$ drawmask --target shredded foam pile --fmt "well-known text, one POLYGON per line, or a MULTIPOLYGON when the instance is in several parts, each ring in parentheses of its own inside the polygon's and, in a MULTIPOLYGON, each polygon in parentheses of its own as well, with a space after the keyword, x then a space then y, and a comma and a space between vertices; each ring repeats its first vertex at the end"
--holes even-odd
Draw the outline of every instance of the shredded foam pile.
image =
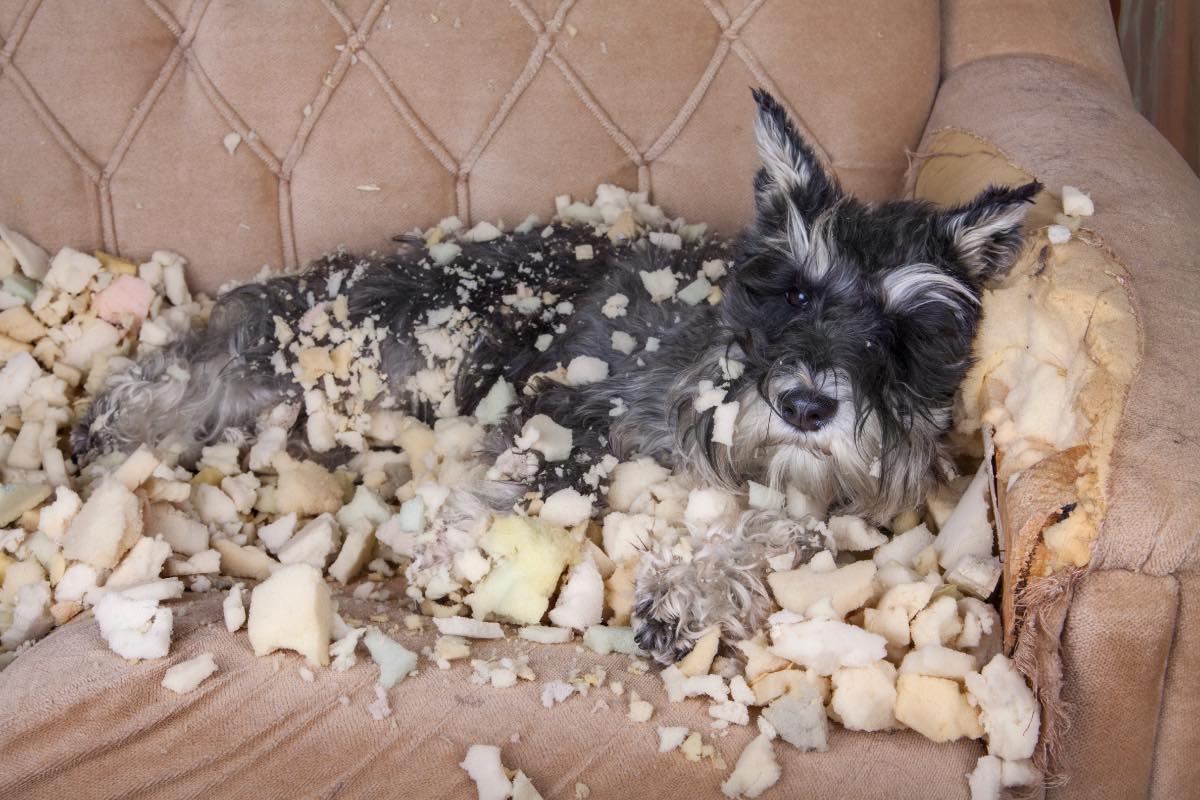
MULTIPOLYGON (((692 484, 647 459, 596 465, 596 491, 529 495, 508 514, 493 515, 463 502, 459 489, 481 470, 473 460, 485 428, 516 401, 511 387, 499 382, 473 417, 441 416, 433 426, 370 402, 384 390, 373 359, 349 360, 347 341, 369 346, 374 332, 350 327, 340 304, 315 309, 295 330, 277 321, 278 345, 296 355, 296 378, 305 386, 306 436, 315 451, 346 444, 359 454, 338 471, 289 456, 284 445, 300 409, 280 406, 262 417, 256 436, 206 447, 195 470, 184 469, 170 450, 107 456, 79 471, 70 456, 65 435, 107 375, 206 320, 212 302, 187 292, 182 257, 160 250, 146 263, 64 249, 52 258, 16 232, 0 227, 0 415, 0 470, 0 667, 59 625, 91 612, 112 652, 131 660, 170 658, 174 600, 190 592, 222 592, 225 628, 245 632, 256 656, 291 650, 306 657, 301 678, 313 680, 313 669, 349 670, 365 653, 380 671, 373 699, 363 712, 380 721, 391 714, 389 691, 419 670, 470 664, 463 681, 499 690, 539 679, 546 708, 605 689, 633 725, 655 725, 656 708, 599 667, 542 680, 523 656, 477 655, 477 643, 514 638, 544 644, 580 643, 598 654, 625 653, 634 675, 651 669, 631 626, 635 581, 646 560, 685 562, 703 554, 708 537, 724 535, 747 509, 790 516, 820 536, 826 547, 804 564, 791 553, 771 559, 768 583, 778 607, 763 630, 719 656, 719 629, 708 630, 685 660, 660 671, 668 701, 707 708, 704 726, 657 726, 659 751, 727 770, 718 742, 731 728, 752 727, 758 732, 720 785, 727 797, 758 797, 802 752, 828 749, 831 722, 858 731, 913 730, 936 742, 983 738, 988 748, 969 780, 973 798, 997 797, 1001 788, 1039 780, 1030 762, 1039 734, 1039 709, 1025 680, 999 651, 1002 630, 992 598, 1000 576, 985 468, 932 495, 926 507, 893 521, 893 539, 859 518, 828 516, 802 495, 751 484, 740 495, 692 484), (431 619, 439 635, 432 647, 409 649, 400 628, 342 617, 337 599, 344 594, 405 610, 405 628, 414 632, 431 619), (383 585, 402 574, 403 594, 383 585)), ((703 227, 668 220, 642 196, 603 186, 593 205, 560 198, 554 225, 590 225, 595 235, 649 241, 666 248, 703 235, 703 227)), ((461 762, 483 798, 540 797, 526 774, 505 769, 495 745, 474 745, 461 762)), ((432 320, 420 336, 430 361, 429 374, 416 378, 428 398, 444 401, 459 342, 440 338, 442 320, 432 320)), ((452 219, 423 234, 431 264, 447 264, 465 242, 507 235, 487 222, 465 231, 452 219)), ((572 448, 571 432, 535 416, 515 446, 565 456, 572 448)), ((188 693, 223 666, 209 652, 171 666, 163 691, 188 693)), ((698 276, 650 276, 647 290, 710 297, 698 276)))
POLYGON ((1031 235, 1028 255, 996 286, 985 290, 983 315, 975 347, 975 362, 962 387, 955 413, 956 429, 972 436, 987 427, 997 450, 996 479, 998 486, 1011 491, 1023 478, 1028 486, 1049 485, 1066 499, 1057 515, 1041 523, 1046 529, 1032 532, 1038 540, 1033 554, 1019 553, 1015 567, 1031 577, 1043 577, 1066 568, 1087 566, 1092 544, 1106 513, 1108 474, 1115 434, 1138 355, 1136 322, 1120 268, 1082 224, 1096 211, 1090 198, 1074 186, 1062 186, 1060 212, 1054 214, 1054 223, 1031 235))

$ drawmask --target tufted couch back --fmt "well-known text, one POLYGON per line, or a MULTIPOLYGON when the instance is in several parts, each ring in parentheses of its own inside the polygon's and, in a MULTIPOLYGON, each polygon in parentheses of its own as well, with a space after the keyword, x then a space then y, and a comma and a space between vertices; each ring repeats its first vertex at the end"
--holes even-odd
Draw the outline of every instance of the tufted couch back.
POLYGON ((747 219, 754 165, 749 87, 762 84, 784 99, 816 147, 850 189, 867 197, 895 195, 906 167, 905 149, 916 147, 938 87, 939 5, 929 0, 863 0, 851 6, 806 0, 122 0, 0 0, 0 220, 53 250, 62 245, 103 248, 137 259, 162 246, 177 249, 195 265, 194 279, 210 290, 229 277, 252 275, 262 265, 293 266, 340 245, 353 249, 385 248, 393 234, 449 216, 517 222, 532 210, 549 217, 555 194, 589 195, 600 181, 646 190, 669 211, 732 232, 747 219))

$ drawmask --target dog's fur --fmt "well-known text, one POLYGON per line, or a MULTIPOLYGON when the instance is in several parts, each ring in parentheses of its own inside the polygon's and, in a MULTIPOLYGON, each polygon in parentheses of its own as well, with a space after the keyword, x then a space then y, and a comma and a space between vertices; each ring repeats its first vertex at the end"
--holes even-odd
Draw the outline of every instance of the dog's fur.
MULTIPOLYGON (((885 524, 895 513, 917 506, 942 472, 952 399, 969 363, 983 284, 1007 272, 1022 244, 1019 225, 1040 184, 988 189, 969 203, 945 210, 914 200, 864 204, 843 193, 772 97, 759 90, 755 129, 762 166, 754 181, 757 217, 732 248, 710 240, 676 250, 613 244, 578 227, 557 226, 468 245, 447 268, 432 267, 423 248, 410 241, 386 258, 325 257, 302 273, 238 287, 219 298, 207 326, 112 379, 72 436, 80 458, 145 442, 174 442, 188 459, 232 429, 251 429, 260 414, 301 392, 289 373, 275 369, 275 316, 293 324, 315 305, 347 294, 351 321, 386 331, 380 356, 393 402, 426 419, 448 412, 470 413, 500 376, 516 386, 523 400, 500 430, 490 457, 527 466, 502 476, 545 491, 580 482, 606 456, 649 456, 702 482, 742 490, 747 480, 799 489, 818 503, 885 524), (448 307, 457 308, 456 330, 468 345, 452 363, 436 362, 456 372, 450 397, 430 397, 411 378, 432 360, 414 334, 448 307), (686 284, 714 257, 731 264, 719 304, 652 301, 638 273, 668 268, 686 284), (573 456, 565 463, 542 464, 508 446, 524 420, 543 413, 575 432, 573 456), (711 381, 739 404, 733 446, 713 443, 714 409, 695 404, 701 381, 711 381), (598 382, 573 387, 535 377, 586 354, 608 362, 609 376, 598 382), (783 404, 798 392, 825 398, 833 414, 806 431, 785 422, 783 404), (614 330, 662 342, 657 349, 621 354, 611 345, 614 330), (510 298, 523 292, 556 295, 555 304, 530 315, 514 310, 510 298), (629 300, 624 316, 610 316, 601 309, 618 292, 629 300), (595 260, 576 260, 575 245, 586 242, 596 248, 595 260), (534 345, 546 333, 554 338, 544 351, 534 345)), ((762 578, 766 557, 779 552, 816 550, 820 542, 810 526, 770 515, 750 515, 723 531, 707 532, 690 563, 656 563, 639 578, 635 621, 641 646, 665 662, 681 657, 708 626, 719 622, 732 637, 756 626, 768 604, 762 578)))

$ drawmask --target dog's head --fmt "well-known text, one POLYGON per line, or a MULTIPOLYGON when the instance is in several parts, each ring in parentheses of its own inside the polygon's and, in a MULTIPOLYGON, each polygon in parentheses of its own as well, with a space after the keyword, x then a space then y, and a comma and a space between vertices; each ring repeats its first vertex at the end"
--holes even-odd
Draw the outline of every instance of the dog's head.
POLYGON ((757 218, 743 235, 721 310, 733 355, 745 364, 739 391, 738 439, 729 456, 739 468, 755 461, 775 485, 793 485, 880 520, 920 501, 938 467, 941 437, 948 427, 954 395, 969 366, 983 285, 1007 272, 1023 244, 1019 226, 1040 184, 989 188, 967 204, 945 209, 914 200, 865 204, 846 195, 769 93, 755 91, 758 108, 755 129, 762 165, 754 181, 757 218))

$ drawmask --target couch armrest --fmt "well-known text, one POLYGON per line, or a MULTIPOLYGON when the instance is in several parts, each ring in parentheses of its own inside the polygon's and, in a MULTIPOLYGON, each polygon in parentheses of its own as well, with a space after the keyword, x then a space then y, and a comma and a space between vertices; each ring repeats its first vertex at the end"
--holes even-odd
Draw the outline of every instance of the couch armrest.
MULTIPOLYGON (((1115 39, 1095 33, 1098 1, 1049 4, 1073 26, 1075 52, 1059 47, 1063 20, 1034 9, 1025 27, 1029 46, 1018 46, 1007 22, 992 32, 977 14, 978 2, 945 2, 943 80, 919 148, 922 154, 935 148, 941 131, 959 128, 989 141, 1012 163, 1040 178, 1055 195, 1065 183, 1083 188, 1095 201, 1096 214, 1084 221, 1094 243, 1119 263, 1110 278, 1125 286, 1136 320, 1140 346, 1102 484, 1107 488, 1107 509, 1087 569, 1070 573, 1044 593, 1032 633, 1018 647, 1018 658, 1037 685, 1053 740, 1043 739, 1041 762, 1070 781, 1046 794, 1050 797, 1172 797, 1193 792, 1200 770, 1182 754, 1200 745, 1193 717, 1194 673, 1200 666, 1200 625, 1195 614, 1200 541, 1200 495, 1195 488, 1200 467, 1200 411, 1193 396, 1200 383, 1197 327, 1200 311, 1200 181, 1168 143, 1133 108, 1124 78, 1114 74, 1115 39)), ((945 170, 957 169, 952 158, 943 160, 945 170)))
POLYGON ((1200 561, 1196 520, 1200 519, 1200 495, 1194 488, 1200 468, 1200 449, 1196 446, 1200 412, 1193 395, 1200 382, 1200 360, 1195 357, 1200 309, 1195 298, 1200 297, 1200 181, 1170 145, 1134 110, 1126 91, 1092 69, 1043 56, 991 56, 954 68, 941 86, 922 141, 923 152, 942 128, 962 128, 994 143, 1011 161, 1037 176, 1056 194, 1064 183, 1081 187, 1095 200, 1096 214, 1085 222, 1129 272, 1127 282, 1141 334, 1142 350, 1118 430, 1108 479, 1109 511, 1094 548, 1093 567, 1170 574, 1200 561))

